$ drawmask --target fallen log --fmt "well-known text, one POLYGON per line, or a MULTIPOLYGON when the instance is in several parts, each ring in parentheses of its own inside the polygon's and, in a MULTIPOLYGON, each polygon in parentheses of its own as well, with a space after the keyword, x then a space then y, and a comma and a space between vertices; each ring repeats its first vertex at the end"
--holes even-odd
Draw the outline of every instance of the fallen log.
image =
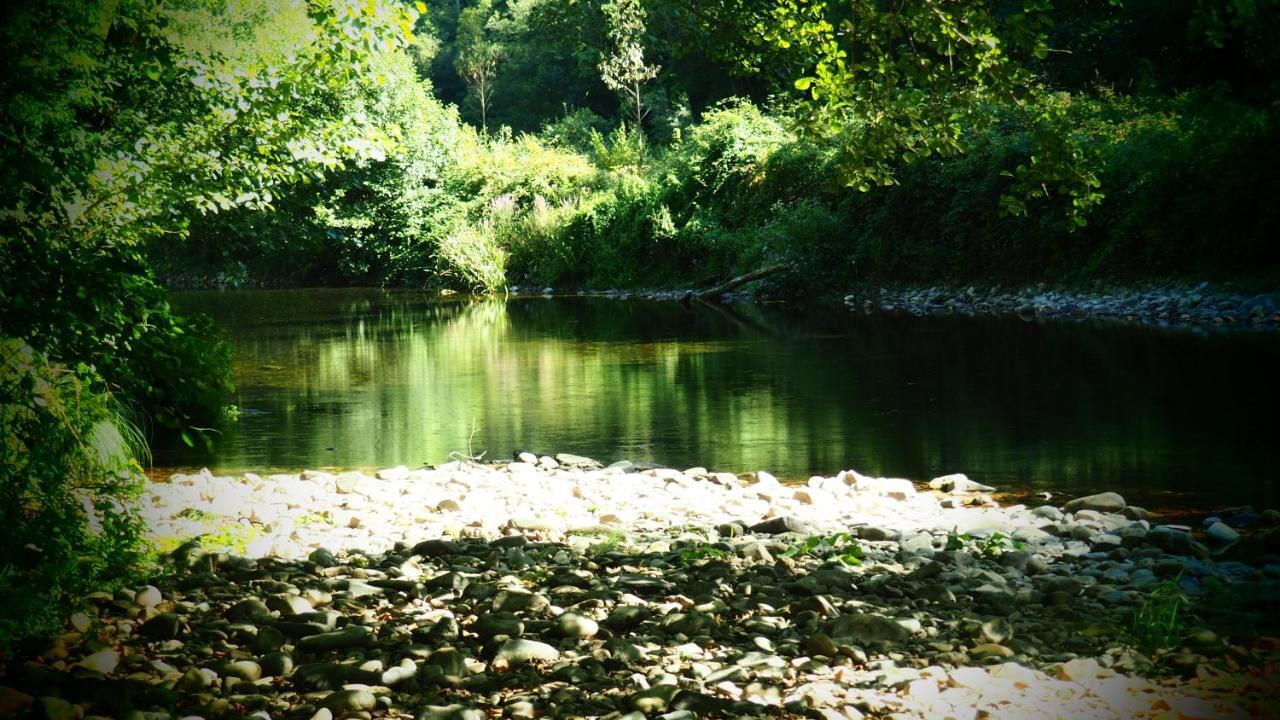
POLYGON ((791 269, 790 265, 780 263, 759 269, 734 278, 718 286, 696 293, 696 297, 704 300, 717 298, 742 286, 785 270, 791 269))

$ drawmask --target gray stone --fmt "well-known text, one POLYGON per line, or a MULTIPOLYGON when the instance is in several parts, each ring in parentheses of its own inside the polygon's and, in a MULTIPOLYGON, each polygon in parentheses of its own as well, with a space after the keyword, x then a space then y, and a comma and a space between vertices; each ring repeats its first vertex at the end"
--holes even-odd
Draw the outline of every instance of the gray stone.
POLYGON ((40 698, 42 714, 44 720, 76 720, 78 715, 76 706, 68 701, 58 697, 50 696, 40 698))
POLYGON ((277 611, 283 616, 292 616, 312 612, 314 609, 308 601, 298 595, 288 594, 278 594, 267 598, 266 605, 271 610, 277 611))
POLYGON ((429 705, 422 708, 416 716, 416 720, 487 720, 488 716, 481 710, 461 704, 456 703, 442 706, 429 705))
POLYGON ((502 644, 495 655, 495 659, 501 659, 512 665, 518 665, 536 661, 549 662, 559 659, 559 651, 552 646, 542 642, 522 639, 511 639, 502 644))
POLYGON ((337 631, 303 637, 299 642, 298 647, 308 652, 318 652, 345 648, 369 646, 373 644, 373 633, 367 628, 360 625, 349 625, 337 631))
POLYGON ((558 634, 565 637, 576 638, 587 638, 595 636, 599 630, 598 624, 595 620, 575 612, 565 612, 556 618, 555 625, 558 634))
POLYGON ((470 629, 486 641, 499 637, 512 638, 520 637, 524 631, 524 623, 520 618, 509 612, 491 612, 479 616, 473 624, 470 629))
POLYGON ((701 614, 691 612, 687 613, 675 612, 663 617, 659 626, 665 631, 672 634, 682 634, 688 637, 695 636, 703 627, 706 621, 701 614))
POLYGON ((272 652, 261 657, 259 663, 261 667, 262 675, 266 677, 285 677, 291 674, 294 668, 294 664, 292 658, 287 654, 280 652, 272 652))
POLYGON ((303 691, 319 691, 340 689, 347 684, 374 684, 380 681, 379 672, 361 670, 358 666, 336 663, 329 663, 312 663, 300 665, 294 669, 291 680, 295 687, 303 691))
POLYGON ((810 523, 793 516, 780 516, 756 524, 749 528, 751 532, 762 534, 778 534, 790 532, 806 535, 817 533, 816 527, 810 523))
POLYGON ((969 652, 970 657, 976 660, 983 660, 993 658, 1006 658, 1014 655, 1013 650, 1000 644, 990 643, 985 643, 972 648, 969 652))
POLYGON ((953 494, 987 493, 994 492, 996 488, 970 480, 964 473, 957 473, 935 478, 928 483, 930 488, 941 492, 953 494))
POLYGON ((163 598, 160 590, 153 586, 148 585, 135 594, 134 602, 138 605, 145 608, 151 608, 159 604, 163 598))
POLYGON ((677 685, 661 684, 637 692, 630 698, 630 706, 637 711, 648 714, 666 711, 679 690, 677 685))
POLYGON ((231 606, 226 612, 227 619, 233 622, 266 622, 272 619, 271 611, 262 601, 256 598, 246 598, 231 606))
POLYGON ((1063 508, 1066 512, 1073 512, 1084 509, 1110 513, 1122 511, 1126 506, 1126 502, 1122 496, 1114 492, 1106 492, 1075 499, 1067 503, 1063 508))
POLYGON ((837 641, 848 640, 859 643, 886 642, 900 642, 906 640, 909 635, 908 631, 894 620, 876 614, 842 614, 828 621, 826 628, 827 634, 837 641))
POLYGON ((262 668, 258 663, 250 660, 236 660, 238 661, 225 662, 218 665, 216 669, 219 675, 226 677, 233 677, 250 682, 254 682, 262 677, 262 668))
POLYGON ((120 661, 120 654, 113 650, 107 649, 91 654, 80 661, 79 666, 106 675, 111 674, 116 668, 120 661))
POLYGON ((324 548, 317 548, 308 555, 308 561, 325 568, 333 567, 338 565, 338 561, 332 552, 324 548))
POLYGON ((181 618, 175 613, 161 613, 144 622, 138 629, 138 633, 144 637, 156 640, 175 639, 181 632, 181 618))
POLYGON ((1229 545, 1236 542, 1241 538, 1240 533, 1224 523, 1220 521, 1210 526, 1206 531, 1206 536, 1211 543, 1217 545, 1229 545))
POLYGON ((983 623, 980 629, 980 636, 986 643, 997 644, 1004 643, 1014 637, 1014 628, 1006 619, 996 618, 983 623))
POLYGON ((347 689, 336 691, 325 697, 321 702, 321 706, 330 710, 339 715, 345 713, 374 711, 377 705, 377 700, 375 695, 367 689, 347 689))

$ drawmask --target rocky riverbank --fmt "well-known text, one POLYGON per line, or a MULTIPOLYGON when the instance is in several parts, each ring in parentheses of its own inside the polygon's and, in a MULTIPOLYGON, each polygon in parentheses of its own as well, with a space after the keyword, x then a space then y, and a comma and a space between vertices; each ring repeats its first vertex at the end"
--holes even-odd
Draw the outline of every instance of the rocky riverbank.
POLYGON ((1102 319, 1162 326, 1230 327, 1269 331, 1280 329, 1280 304, 1274 294, 1244 294, 1222 290, 1203 283, 1193 286, 1089 291, 1048 289, 1043 286, 1010 290, 995 288, 944 288, 938 287, 906 289, 881 288, 845 295, 844 302, 851 308, 865 312, 900 311, 916 314, 1011 315, 1020 317, 1086 320, 1102 319))
POLYGON ((924 484, 846 472, 787 487, 764 472, 745 475, 601 465, 575 456, 525 456, 512 463, 341 473, 223 477, 204 472, 152 484, 142 504, 158 543, 171 548, 165 570, 151 585, 92 596, 90 609, 69 619, 67 632, 0 679, 0 713, 29 711, 52 720, 100 716, 163 720, 177 717, 330 720, 334 718, 734 717, 891 718, 1222 717, 1279 715, 1274 607, 1280 598, 1280 515, 1238 509, 1200 530, 1158 524, 1113 493, 1043 507, 999 506, 986 488, 956 474, 924 484))

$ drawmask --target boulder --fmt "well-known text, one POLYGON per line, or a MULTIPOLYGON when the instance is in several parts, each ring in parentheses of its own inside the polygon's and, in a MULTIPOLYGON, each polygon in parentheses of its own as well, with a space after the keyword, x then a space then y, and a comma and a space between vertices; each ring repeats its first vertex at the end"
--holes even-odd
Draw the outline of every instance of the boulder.
POLYGON ((1127 505, 1123 497, 1116 492, 1106 492, 1074 499, 1065 504, 1063 510, 1067 512, 1075 512, 1079 510, 1091 510, 1109 513, 1120 513, 1127 505))

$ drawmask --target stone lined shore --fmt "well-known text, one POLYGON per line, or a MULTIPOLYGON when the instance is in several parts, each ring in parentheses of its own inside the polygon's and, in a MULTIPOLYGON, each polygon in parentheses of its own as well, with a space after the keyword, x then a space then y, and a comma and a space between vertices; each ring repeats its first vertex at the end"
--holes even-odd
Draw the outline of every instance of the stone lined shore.
POLYGON ((53 720, 95 717, 326 720, 337 718, 639 718, 650 717, 961 718, 1280 717, 1275 607, 1280 599, 1280 513, 1237 508, 1196 529, 1160 524, 1113 492, 1074 500, 1061 507, 999 506, 988 488, 957 474, 919 484, 846 472, 791 487, 768 475, 610 466, 575 456, 536 457, 525 453, 515 462, 487 465, 458 462, 434 468, 217 477, 207 471, 150 484, 142 508, 157 542, 171 549, 163 573, 146 586, 99 594, 40 655, 11 665, 0 683, 0 714, 26 712, 53 720), (1163 650, 1142 652, 1132 616, 1175 590, 1192 599, 1194 616, 1163 650))
POLYGON ((1202 282, 1195 286, 1085 291, 1075 290, 1050 290, 1042 286, 1009 290, 997 288, 948 288, 938 287, 907 289, 882 288, 852 293, 844 297, 845 304, 855 310, 866 312, 906 312, 916 315, 1014 316, 1030 319, 1108 320, 1170 327, 1193 326, 1275 331, 1280 328, 1280 304, 1274 294, 1245 294, 1223 290, 1202 282))

